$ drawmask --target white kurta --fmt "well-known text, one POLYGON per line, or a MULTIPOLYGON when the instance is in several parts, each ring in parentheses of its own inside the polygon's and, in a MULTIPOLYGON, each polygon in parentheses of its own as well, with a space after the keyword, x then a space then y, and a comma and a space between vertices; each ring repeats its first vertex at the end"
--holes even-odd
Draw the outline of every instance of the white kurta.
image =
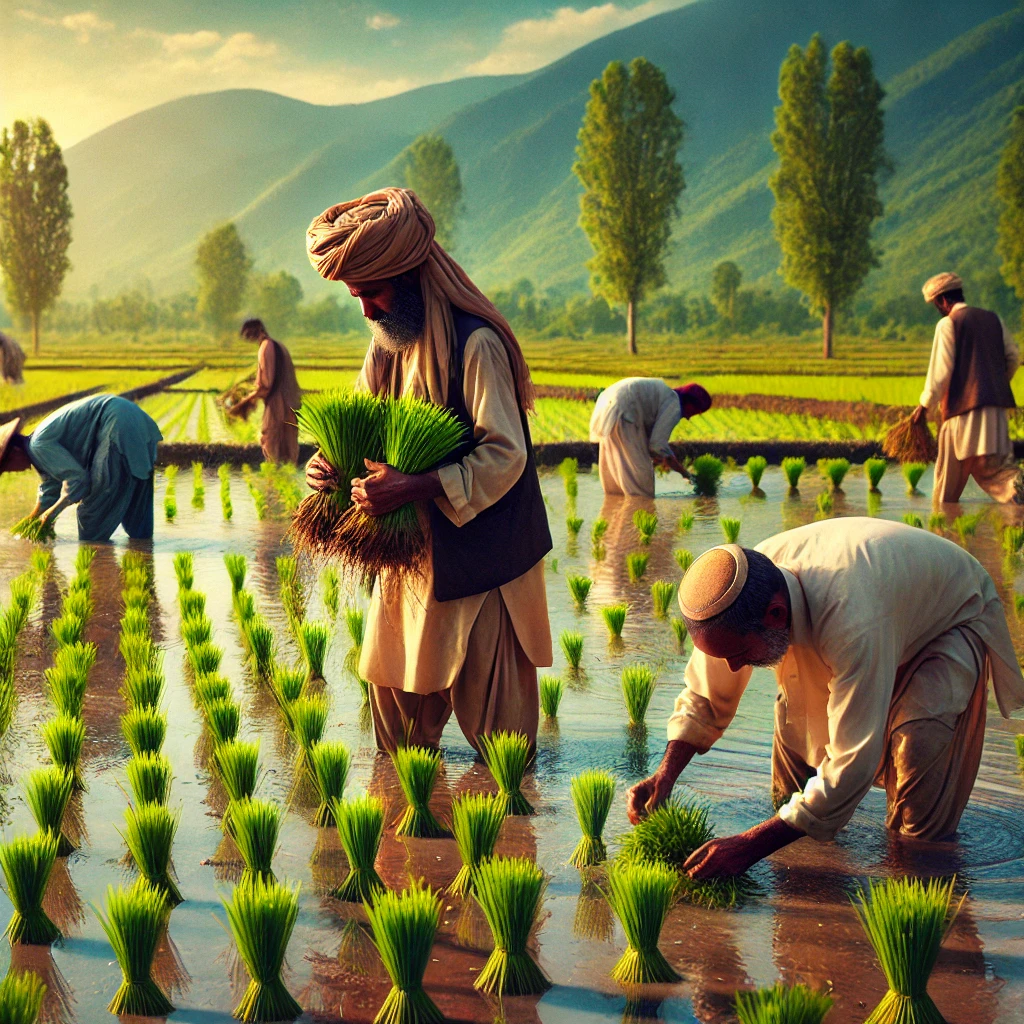
MULTIPOLYGON (((817 770, 801 792, 795 793, 778 813, 793 827, 819 840, 829 839, 847 823, 874 780, 884 754, 886 727, 898 670, 938 637, 958 626, 969 627, 988 649, 993 690, 1004 718, 1024 705, 1024 684, 995 585, 982 565, 959 546, 930 532, 879 519, 845 518, 814 523, 776 536, 756 546, 779 566, 787 580, 792 608, 791 646, 775 675, 788 709, 782 735, 786 745, 817 770)), ((749 667, 733 673, 724 660, 714 659, 695 649, 685 672, 685 684, 668 724, 668 739, 686 740, 705 753, 731 723, 752 671, 749 667)), ((962 711, 970 696, 951 687, 946 694, 935 694, 932 709, 962 711)))

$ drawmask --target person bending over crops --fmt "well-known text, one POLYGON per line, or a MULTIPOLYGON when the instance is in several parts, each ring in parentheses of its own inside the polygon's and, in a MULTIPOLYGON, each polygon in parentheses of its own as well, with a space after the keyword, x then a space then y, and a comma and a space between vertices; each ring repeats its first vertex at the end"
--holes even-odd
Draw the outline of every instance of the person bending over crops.
POLYGON ((78 503, 77 518, 80 541, 105 542, 121 524, 130 538, 147 539, 153 536, 153 478, 158 442, 163 438, 156 422, 133 402, 115 395, 104 394, 87 397, 64 406, 47 416, 29 436, 19 433, 20 419, 0 426, 0 473, 36 469, 41 478, 38 499, 30 516, 50 526, 67 506, 78 503))
POLYGON ((247 319, 239 330, 242 338, 259 344, 255 382, 251 392, 227 410, 231 416, 246 417, 257 401, 263 400, 264 406, 260 443, 265 459, 277 463, 298 463, 298 428, 294 412, 301 405, 301 392, 290 354, 285 346, 269 336, 263 322, 258 319, 247 319))
POLYGON ((946 272, 930 278, 923 286, 923 297, 943 315, 936 326, 926 383, 912 417, 914 423, 926 422, 929 411, 937 408, 942 415, 935 470, 934 499, 939 502, 957 502, 971 476, 994 500, 1024 504, 1024 477, 1014 461, 1006 410, 1016 408, 1010 382, 1020 363, 1019 349, 996 313, 966 305, 960 276, 946 272))
POLYGON ((600 393, 590 420, 590 441, 599 444, 599 470, 601 483, 605 493, 654 497, 655 490, 655 465, 679 472, 688 481, 689 475, 672 450, 669 443, 672 432, 680 420, 704 413, 712 406, 711 396, 701 385, 693 383, 672 389, 658 378, 631 377, 617 381, 600 393))
POLYGON ((668 726, 669 747, 657 772, 628 791, 628 813, 634 823, 668 798, 677 779, 694 755, 706 753, 730 725, 755 666, 774 667, 778 686, 772 756, 772 795, 777 815, 739 835, 710 841, 691 856, 685 865, 693 878, 734 875, 802 836, 828 841, 848 822, 872 784, 886 789, 888 828, 901 835, 930 841, 954 835, 976 778, 983 746, 989 678, 1003 717, 1024 706, 1024 684, 995 584, 980 563, 958 545, 927 531, 870 517, 824 520, 769 538, 752 551, 732 544, 713 548, 695 561, 681 584, 678 599, 695 648, 668 726))
POLYGON ((405 742, 436 747, 452 711, 467 739, 476 746, 480 735, 503 729, 524 732, 534 742, 538 721, 537 667, 552 665, 552 653, 542 560, 552 546, 525 414, 533 406, 533 387, 522 351, 506 320, 435 240, 433 219, 415 194, 407 189, 388 188, 330 208, 311 223, 306 246, 313 265, 325 279, 343 282, 360 302, 372 336, 358 384, 376 395, 415 395, 452 410, 465 425, 467 441, 445 466, 411 476, 367 459, 367 476, 339 482, 327 462, 315 456, 307 466, 307 481, 313 489, 349 487, 356 506, 377 517, 415 499, 429 518, 430 541, 426 564, 418 571, 375 582, 358 672, 368 682, 378 748, 390 750, 405 742))

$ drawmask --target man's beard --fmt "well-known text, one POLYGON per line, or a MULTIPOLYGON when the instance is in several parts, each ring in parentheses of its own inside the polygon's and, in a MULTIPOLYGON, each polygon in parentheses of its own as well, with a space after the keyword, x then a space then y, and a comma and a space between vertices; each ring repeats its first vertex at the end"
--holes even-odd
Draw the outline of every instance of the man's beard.
POLYGON ((410 287, 409 285, 396 283, 394 298, 390 312, 379 314, 377 318, 369 321, 371 332, 375 343, 387 351, 397 353, 407 350, 417 343, 423 336, 425 324, 425 306, 419 286, 410 287))
POLYGON ((766 652, 764 656, 749 663, 752 667, 775 668, 782 662, 790 646, 791 641, 788 629, 778 629, 766 628, 759 635, 766 648, 766 652))

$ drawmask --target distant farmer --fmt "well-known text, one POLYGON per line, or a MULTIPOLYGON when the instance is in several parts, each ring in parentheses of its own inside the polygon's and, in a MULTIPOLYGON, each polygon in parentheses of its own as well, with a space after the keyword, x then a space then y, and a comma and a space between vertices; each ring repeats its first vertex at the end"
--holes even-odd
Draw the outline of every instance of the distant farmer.
POLYGON ((915 423, 925 421, 929 412, 938 408, 942 417, 935 470, 934 500, 944 503, 958 502, 970 476, 993 498, 1002 503, 1024 503, 1024 478, 1014 461, 1006 410, 1016 407, 1010 383, 1020 363, 1018 347, 997 314, 965 304, 961 278, 949 272, 931 277, 923 286, 923 295, 942 315, 936 326, 927 378, 918 406, 912 417, 915 423))
POLYGON ((60 408, 45 418, 30 435, 20 434, 18 418, 0 427, 0 473, 36 469, 42 479, 32 516, 52 521, 69 505, 78 504, 77 516, 80 541, 105 542, 121 524, 130 538, 147 539, 153 536, 153 475, 158 443, 162 436, 156 423, 133 402, 115 395, 104 394, 87 397, 60 408))
POLYGON ((240 337, 259 344, 257 370, 253 390, 239 402, 228 410, 231 415, 245 418, 257 401, 263 400, 264 408, 260 442, 265 459, 277 463, 298 463, 298 429, 294 412, 301 405, 301 392, 290 354, 285 346, 269 336, 262 321, 258 319, 247 319, 240 329, 240 337))
POLYGON ((599 444, 599 470, 601 483, 606 494, 621 494, 653 497, 655 492, 655 466, 662 466, 677 472, 689 480, 689 475, 670 447, 669 440, 678 421, 706 412, 712 405, 711 396, 701 385, 692 383, 673 389, 658 378, 632 377, 617 381, 600 393, 590 420, 590 440, 599 444))
POLYGON ((24 384, 23 369, 26 357, 18 342, 0 330, 0 374, 4 383, 13 384, 24 384))
POLYGON ((452 711, 468 741, 476 746, 481 734, 514 729, 535 740, 538 722, 537 666, 551 665, 552 654, 542 559, 552 547, 526 416, 533 405, 533 387, 522 351, 506 320, 435 240, 433 219, 413 191, 389 187, 327 209, 307 229, 307 250, 312 264, 325 279, 343 282, 360 303, 372 336, 358 385, 380 395, 414 394, 451 409, 465 424, 470 440, 451 463, 421 475, 407 476, 386 465, 367 462, 368 476, 350 481, 336 481, 332 469, 316 456, 306 467, 311 488, 350 487, 353 501, 370 515, 381 515, 415 499, 429 520, 431 552, 424 573, 375 583, 358 672, 368 681, 377 746, 390 751, 403 742, 437 747, 452 711))
POLYGON ((740 874, 758 860, 804 836, 828 841, 849 821, 872 784, 886 789, 888 829, 907 837, 937 841, 954 835, 976 778, 983 746, 989 679, 1003 717, 1024 706, 1024 683, 995 584, 980 563, 958 545, 927 531, 873 518, 843 518, 818 522, 770 538, 753 550, 727 545, 713 548, 697 559, 682 581, 678 600, 695 647, 668 729, 669 745, 657 773, 630 789, 627 811, 634 822, 668 798, 676 780, 695 754, 705 754, 731 724, 754 666, 774 667, 778 686, 772 757, 772 795, 777 815, 739 835, 711 841, 692 855, 685 865, 693 878, 740 874))

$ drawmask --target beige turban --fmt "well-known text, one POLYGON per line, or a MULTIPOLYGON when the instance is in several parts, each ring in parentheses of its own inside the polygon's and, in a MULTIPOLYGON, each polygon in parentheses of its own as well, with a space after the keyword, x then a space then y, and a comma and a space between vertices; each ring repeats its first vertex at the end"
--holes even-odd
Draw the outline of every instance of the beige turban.
POLYGON ((509 358, 521 407, 525 412, 533 408, 533 387, 526 361, 512 329, 496 307, 481 293, 458 263, 434 240, 435 225, 429 211, 411 190, 389 187, 331 207, 311 222, 306 234, 307 253, 312 265, 323 278, 352 284, 392 278, 418 267, 426 315, 425 339, 430 357, 423 361, 429 400, 442 405, 447 404, 450 359, 454 338, 452 306, 479 317, 490 323, 503 342, 509 358))
POLYGON ((678 602, 684 617, 692 621, 704 621, 722 613, 735 602, 742 590, 748 576, 748 564, 746 555, 740 545, 728 544, 712 548, 695 560, 685 575, 678 591, 678 602))
POLYGON ((949 272, 943 272, 928 279, 923 286, 922 290, 925 302, 931 303, 940 295, 949 291, 962 288, 962 279, 956 274, 949 272))

